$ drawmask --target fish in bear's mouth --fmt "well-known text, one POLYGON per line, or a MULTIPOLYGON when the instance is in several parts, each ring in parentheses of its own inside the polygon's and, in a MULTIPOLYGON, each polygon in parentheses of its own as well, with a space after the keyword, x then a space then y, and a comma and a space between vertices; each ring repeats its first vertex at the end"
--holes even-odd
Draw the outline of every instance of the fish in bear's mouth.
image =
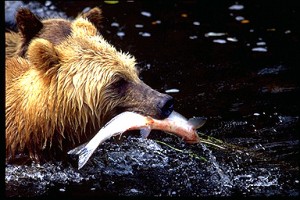
MULTIPOLYGON (((206 118, 200 117, 194 117, 187 120, 185 117, 174 111, 166 118, 161 120, 139 114, 135 112, 126 111, 121 113, 113 118, 101 128, 99 132, 88 142, 73 149, 68 152, 68 154, 79 155, 78 165, 78 169, 82 168, 99 145, 108 139, 113 136, 120 135, 126 131, 133 130, 140 130, 142 137, 147 138, 147 137, 152 129, 164 131, 175 135, 182 138, 185 142, 190 143, 197 143, 202 142, 198 135, 196 130, 204 125, 206 121, 206 118)), ((205 144, 209 142, 204 141, 205 144)))

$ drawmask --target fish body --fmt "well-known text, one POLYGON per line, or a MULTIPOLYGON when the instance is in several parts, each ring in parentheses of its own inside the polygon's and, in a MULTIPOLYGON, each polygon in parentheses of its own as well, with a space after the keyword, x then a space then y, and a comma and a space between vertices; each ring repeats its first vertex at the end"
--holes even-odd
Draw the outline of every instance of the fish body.
POLYGON ((205 123, 206 119, 201 117, 195 117, 188 120, 177 112, 173 111, 168 118, 161 120, 156 119, 133 112, 126 111, 118 115, 113 118, 103 127, 100 130, 90 141, 73 149, 68 152, 68 154, 74 154, 79 155, 78 165, 78 169, 82 168, 99 145, 111 137, 117 135, 121 134, 126 131, 131 130, 141 130, 142 137, 147 137, 151 130, 160 130, 174 134, 180 137, 188 143, 197 143, 201 141, 196 131, 196 129, 201 127, 205 123))
POLYGON ((141 129, 141 132, 142 136, 147 137, 147 131, 155 130, 159 130, 167 132, 178 136, 182 138, 185 142, 190 143, 196 143, 200 142, 200 139, 196 131, 196 129, 200 128, 206 122, 206 118, 198 117, 192 118, 188 120, 177 112, 173 111, 169 117, 163 120, 158 120, 150 117, 146 117, 146 126, 142 128, 143 127, 133 127, 128 130, 141 129))

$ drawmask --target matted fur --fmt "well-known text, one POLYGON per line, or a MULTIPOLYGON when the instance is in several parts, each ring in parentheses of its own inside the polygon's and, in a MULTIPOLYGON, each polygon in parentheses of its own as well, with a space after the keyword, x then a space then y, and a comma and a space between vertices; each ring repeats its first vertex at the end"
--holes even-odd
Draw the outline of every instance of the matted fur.
POLYGON ((65 19, 47 19, 40 21, 30 10, 23 8, 19 9, 16 16, 19 33, 6 33, 6 161, 13 162, 18 157, 38 161, 64 157, 66 151, 88 140, 111 118, 124 111, 132 111, 159 119, 167 117, 172 109, 172 97, 154 90, 139 79, 137 70, 135 66, 135 60, 131 55, 118 51, 99 34, 102 11, 96 7, 78 17, 73 21, 65 19))
POLYGON ((18 49, 21 49, 22 44, 22 40, 21 36, 17 33, 13 32, 6 32, 5 35, 5 49, 6 57, 13 57, 18 55, 18 49))
POLYGON ((71 24, 71 35, 57 46, 44 39, 33 39, 28 48, 28 60, 20 57, 8 58, 6 62, 6 147, 7 159, 13 159, 16 153, 28 152, 32 160, 40 160, 42 150, 52 149, 54 143, 62 150, 69 147, 62 144, 65 139, 72 146, 76 145, 91 137, 92 133, 102 125, 104 117, 115 107, 126 100, 108 88, 111 84, 122 78, 136 83, 140 82, 135 65, 135 60, 132 56, 118 51, 104 40, 102 36, 98 34, 96 28, 87 19, 79 18, 71 24))
MULTIPOLYGON (((70 33, 70 27, 71 23, 69 20, 60 18, 51 18, 47 19, 39 20, 39 17, 35 16, 29 9, 25 8, 20 8, 16 14, 16 21, 19 32, 17 33, 11 31, 5 33, 6 49, 6 57, 12 57, 17 56, 26 57, 27 48, 33 38, 43 38, 50 41, 54 44, 58 44, 67 37, 70 33)), ((99 7, 95 7, 88 11, 89 12, 81 13, 76 17, 78 18, 80 17, 88 19, 100 31, 100 25, 102 18, 102 11, 99 7)))

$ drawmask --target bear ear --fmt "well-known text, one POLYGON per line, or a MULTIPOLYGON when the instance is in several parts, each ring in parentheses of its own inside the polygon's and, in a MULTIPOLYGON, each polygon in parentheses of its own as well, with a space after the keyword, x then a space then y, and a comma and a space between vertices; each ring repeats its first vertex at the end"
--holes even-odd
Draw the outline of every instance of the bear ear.
POLYGON ((35 68, 46 71, 52 67, 57 66, 59 62, 58 52, 55 48, 53 44, 47 40, 38 38, 40 39, 34 39, 30 44, 28 48, 28 60, 33 64, 35 68))
POLYGON ((16 16, 16 20, 17 26, 20 32, 25 39, 27 41, 31 40, 43 27, 43 25, 42 23, 29 9, 25 8, 21 8, 17 11, 16 16))
POLYGON ((95 26, 90 22, 87 20, 83 18, 79 18, 75 20, 71 25, 72 30, 73 34, 81 37, 84 36, 93 36, 97 35, 97 30, 95 26))
POLYGON ((95 7, 85 13, 84 13, 80 16, 87 19, 99 30, 100 30, 100 25, 102 21, 102 11, 99 7, 95 7))

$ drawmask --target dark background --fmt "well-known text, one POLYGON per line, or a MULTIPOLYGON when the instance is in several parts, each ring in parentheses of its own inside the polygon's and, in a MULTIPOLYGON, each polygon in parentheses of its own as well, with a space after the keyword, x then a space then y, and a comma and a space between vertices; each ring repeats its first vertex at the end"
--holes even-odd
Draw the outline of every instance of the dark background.
POLYGON ((161 144, 167 164, 151 151, 140 146, 150 141, 137 140, 135 135, 127 137, 120 145, 111 140, 99 148, 99 155, 94 157, 93 165, 78 173, 89 180, 76 182, 71 174, 76 170, 69 166, 63 170, 61 164, 42 165, 43 172, 53 174, 63 171, 63 175, 71 178, 61 182, 61 176, 54 179, 45 176, 40 180, 36 173, 41 173, 36 166, 22 167, 6 165, 6 196, 101 196, 105 195, 122 196, 231 196, 239 195, 248 196, 299 196, 299 190, 299 74, 299 39, 300 33, 299 24, 299 8, 296 1, 211 1, 205 0, 199 1, 189 0, 161 1, 119 1, 115 4, 110 4, 105 1, 43 1, 39 3, 27 1, 5 4, 5 22, 6 28, 14 29, 13 11, 20 5, 29 7, 40 16, 60 16, 72 19, 85 9, 100 6, 103 11, 103 20, 101 34, 118 49, 131 54, 136 57, 143 81, 160 92, 175 88, 180 92, 170 94, 176 99, 175 110, 188 118, 194 116, 204 116, 209 119, 200 131, 204 134, 241 147, 242 151, 223 152, 215 149, 207 150, 202 145, 189 146, 170 135, 157 131, 152 132, 149 139, 163 141, 179 149, 190 150, 207 158, 209 162, 203 163, 191 158, 186 154, 177 152, 161 144), (242 10, 230 10, 229 7, 235 4, 244 5, 242 10), (208 32, 224 33, 224 36, 206 37, 208 32), (124 155, 136 160, 129 159, 125 165, 120 165, 124 155), (160 162, 162 167, 150 165, 151 161, 160 162), (266 49, 266 52, 254 51, 257 47, 266 49), (145 152, 146 158, 137 157, 141 152, 145 152), (142 15, 143 11, 150 12, 150 17, 142 15), (222 44, 214 42, 217 38, 226 43, 222 44), (136 28, 135 24, 142 24, 144 28, 136 28), (150 37, 141 36, 145 32, 150 33, 150 37), (240 16, 249 21, 236 20, 240 16), (133 174, 126 174, 130 168, 133 174), (45 182, 50 186, 41 187, 45 182), (193 25, 196 20, 201 25, 193 25), (229 38, 238 40, 232 43, 229 38), (187 181, 192 185, 188 188, 187 181), (117 36, 121 32, 124 36, 117 36), (22 184, 16 180, 23 180, 22 184), (111 161, 105 164, 106 159, 111 161))

